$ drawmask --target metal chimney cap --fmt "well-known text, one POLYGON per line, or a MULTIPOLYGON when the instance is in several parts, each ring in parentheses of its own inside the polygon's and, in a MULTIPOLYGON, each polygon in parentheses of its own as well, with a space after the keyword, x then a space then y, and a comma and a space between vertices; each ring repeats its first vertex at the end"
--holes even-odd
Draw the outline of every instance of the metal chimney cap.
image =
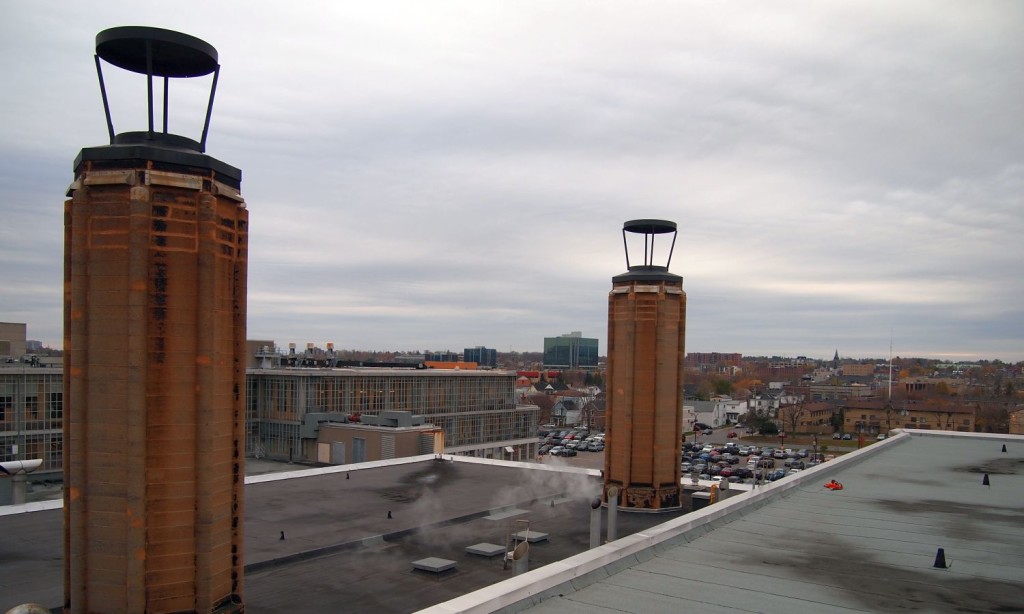
POLYGON ((151 45, 152 57, 152 74, 158 77, 185 78, 203 76, 214 72, 218 65, 218 53, 213 46, 193 36, 165 29, 143 26, 121 26, 102 31, 96 35, 96 54, 110 64, 129 71, 141 74, 149 74, 147 63, 147 45, 151 45))
POLYGON ((639 219, 625 222, 622 229, 627 232, 649 234, 663 234, 677 231, 677 226, 675 222, 666 220, 648 219, 639 219))

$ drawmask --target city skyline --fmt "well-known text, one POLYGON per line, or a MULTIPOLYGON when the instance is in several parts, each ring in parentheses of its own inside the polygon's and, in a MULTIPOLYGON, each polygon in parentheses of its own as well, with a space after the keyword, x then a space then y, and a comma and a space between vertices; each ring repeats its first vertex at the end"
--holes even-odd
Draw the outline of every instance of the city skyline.
MULTIPOLYGON (((63 197, 78 150, 108 142, 92 55, 96 32, 119 25, 150 25, 191 33, 218 48, 222 68, 207 153, 243 170, 243 193, 251 213, 248 338, 334 345, 338 349, 488 348, 537 352, 546 337, 579 330, 607 353, 607 297, 612 277, 624 271, 620 227, 631 218, 675 220, 680 232, 671 271, 682 276, 689 301, 686 351, 790 356, 867 358, 894 355, 956 360, 1024 360, 1024 278, 1018 272, 1024 257, 1024 142, 1020 129, 1024 6, 1010 3, 789 3, 786 13, 757 3, 645 5, 441 3, 247 5, 246 11, 185 1, 170 7, 113 2, 93 7, 12 6, 0 28, 0 63, 11 85, 0 92, 5 118, 0 137, 0 321, 27 322, 29 337, 57 347, 62 340, 63 197)), ((142 129, 144 90, 106 74, 116 131, 142 129)), ((171 132, 198 136, 205 100, 172 89, 172 110, 195 102, 196 117, 171 117, 171 132)))

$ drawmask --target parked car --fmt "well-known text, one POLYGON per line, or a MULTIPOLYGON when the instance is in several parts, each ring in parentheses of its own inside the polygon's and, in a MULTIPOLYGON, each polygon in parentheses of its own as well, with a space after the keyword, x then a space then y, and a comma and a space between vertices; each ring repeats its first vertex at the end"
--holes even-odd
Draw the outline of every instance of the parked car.
POLYGON ((553 456, 560 456, 566 448, 563 446, 559 445, 553 447, 549 449, 549 454, 553 456))
POLYGON ((842 434, 838 432, 834 432, 836 433, 833 433, 832 438, 834 440, 838 440, 842 438, 842 434))
POLYGON ((786 452, 782 449, 777 449, 772 452, 772 457, 776 459, 785 459, 786 457, 786 452))
POLYGON ((711 429, 706 429, 703 431, 703 435, 713 435, 713 430, 711 429))
POLYGON ((727 438, 735 438, 738 436, 736 432, 735 431, 731 431, 727 433, 727 438))
POLYGON ((852 440, 852 435, 849 433, 844 433, 842 437, 843 440, 848 440, 846 441, 852 440))
POLYGON ((809 454, 808 450, 804 448, 802 448, 797 451, 797 456, 800 458, 807 458, 809 454))
POLYGON ((887 436, 885 433, 881 433, 877 436, 877 440, 881 441, 882 440, 886 439, 886 435, 887 436))

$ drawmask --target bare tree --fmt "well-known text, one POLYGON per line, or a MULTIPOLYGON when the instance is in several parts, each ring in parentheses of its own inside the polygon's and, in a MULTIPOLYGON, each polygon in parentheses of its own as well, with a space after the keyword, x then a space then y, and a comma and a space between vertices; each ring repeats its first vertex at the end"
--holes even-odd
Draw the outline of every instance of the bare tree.
POLYGON ((797 432, 797 428, 800 420, 806 413, 803 403, 791 405, 779 408, 785 426, 791 432, 797 432))

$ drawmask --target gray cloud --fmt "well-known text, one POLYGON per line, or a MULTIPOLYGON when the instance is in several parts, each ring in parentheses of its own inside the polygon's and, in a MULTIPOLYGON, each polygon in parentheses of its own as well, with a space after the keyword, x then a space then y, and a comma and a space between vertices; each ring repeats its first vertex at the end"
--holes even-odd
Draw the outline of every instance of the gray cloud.
MULTIPOLYGON (((60 343, 61 199, 77 149, 107 139, 91 58, 94 33, 126 21, 186 31, 218 47, 223 67, 209 143, 211 154, 244 170, 243 189, 252 215, 249 336, 287 341, 333 341, 341 347, 540 349, 543 337, 579 329, 604 341, 609 278, 625 269, 620 233, 623 220, 663 216, 681 228, 672 271, 684 276, 689 297, 688 350, 821 356, 882 356, 893 334, 896 353, 1024 360, 1020 319, 1024 168, 1022 74, 1024 6, 1006 2, 793 3, 783 11, 759 4, 433 3, 309 3, 286 7, 273 3, 161 7, 114 2, 60 12, 19 5, 0 28, 0 67, 18 86, 0 91, 6 129, 0 132, 0 256, 4 257, 0 318, 29 321, 30 336, 60 343)), ((142 121, 130 81, 117 82, 118 131, 142 121)), ((171 102, 202 107, 202 96, 181 87, 171 102)), ((174 129, 198 130, 185 117, 174 129)))

